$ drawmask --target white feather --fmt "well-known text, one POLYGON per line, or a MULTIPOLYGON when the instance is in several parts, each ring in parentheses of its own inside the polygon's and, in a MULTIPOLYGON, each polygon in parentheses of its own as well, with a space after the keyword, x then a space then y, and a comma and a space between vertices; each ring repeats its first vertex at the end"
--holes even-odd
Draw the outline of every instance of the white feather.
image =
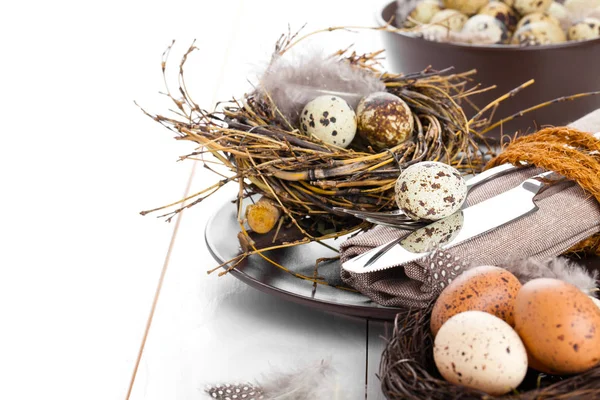
POLYGON ((292 124, 296 124, 299 115, 306 103, 321 95, 333 95, 344 98, 352 107, 356 106, 361 98, 371 93, 385 90, 385 86, 377 74, 353 66, 347 61, 331 57, 326 57, 316 51, 294 57, 275 57, 267 68, 259 82, 259 90, 263 95, 268 94, 279 110, 292 124))
POLYGON ((500 265, 515 275, 523 284, 533 279, 540 278, 550 278, 559 279, 576 286, 589 295, 596 290, 596 282, 598 278, 598 271, 589 271, 583 266, 577 264, 565 258, 554 258, 543 261, 538 261, 531 259, 507 262, 502 265, 500 265))

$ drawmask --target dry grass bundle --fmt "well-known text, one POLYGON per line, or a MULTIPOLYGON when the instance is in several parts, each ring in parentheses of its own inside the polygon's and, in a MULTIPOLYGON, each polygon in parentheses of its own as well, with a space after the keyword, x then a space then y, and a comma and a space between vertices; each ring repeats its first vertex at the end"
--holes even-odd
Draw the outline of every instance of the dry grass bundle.
MULTIPOLYGON (((338 237, 367 228, 371 225, 335 211, 334 206, 372 211, 383 211, 395 208, 394 183, 401 170, 422 160, 442 161, 468 173, 480 172, 488 158, 494 155, 492 147, 483 135, 494 127, 523 114, 516 114, 493 124, 493 115, 499 103, 510 98, 534 82, 529 81, 481 109, 474 107, 474 115, 470 119, 461 104, 472 104, 469 97, 492 88, 481 88, 471 80, 476 72, 452 73, 451 69, 437 71, 430 69, 408 74, 390 74, 379 70, 379 52, 361 55, 343 50, 331 56, 329 60, 379 80, 385 89, 403 99, 412 109, 415 129, 409 140, 379 152, 357 136, 349 148, 336 147, 306 134, 277 107, 270 93, 259 83, 254 91, 240 99, 223 103, 213 112, 206 111, 193 101, 184 79, 185 62, 196 48, 193 44, 179 63, 179 85, 176 95, 167 88, 166 94, 176 106, 175 115, 171 117, 143 112, 176 134, 177 139, 193 142, 198 148, 181 159, 197 159, 213 171, 205 155, 210 154, 232 173, 214 185, 189 197, 163 207, 141 212, 145 214, 168 208, 173 210, 163 215, 168 220, 184 209, 194 206, 229 182, 237 182, 239 189, 237 202, 243 252, 231 266, 237 265, 246 256, 267 250, 338 237), (282 216, 272 233, 261 236, 248 232, 244 225, 243 199, 257 193, 270 199, 280 210, 282 216)), ((278 40, 271 65, 304 39, 319 32, 310 33, 302 37, 289 32, 278 40)), ((170 46, 163 56, 162 69, 164 76, 168 58, 170 46)), ((347 28, 334 27, 323 31, 330 31, 347 28)))
POLYGON ((388 399, 426 399, 437 400, 456 399, 471 400, 494 399, 518 399, 522 400, 545 399, 600 399, 600 366, 578 375, 561 377, 546 375, 530 370, 523 383, 512 393, 502 396, 494 397, 477 390, 455 385, 444 380, 436 369, 433 357, 433 337, 429 329, 432 305, 426 309, 402 311, 396 317, 393 335, 382 356, 380 367, 380 376, 383 392, 388 399))

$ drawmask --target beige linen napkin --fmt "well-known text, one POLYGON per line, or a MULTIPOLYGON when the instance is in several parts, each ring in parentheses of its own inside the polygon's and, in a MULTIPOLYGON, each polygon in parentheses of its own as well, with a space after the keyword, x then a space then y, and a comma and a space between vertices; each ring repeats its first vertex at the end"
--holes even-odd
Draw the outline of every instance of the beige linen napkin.
MULTIPOLYGON (((535 197, 538 211, 481 236, 465 242, 445 251, 433 253, 424 259, 401 266, 369 274, 355 274, 341 269, 341 277, 343 281, 366 295, 378 304, 396 307, 424 307, 448 283, 448 279, 460 273, 462 269, 483 265, 500 265, 510 260, 530 259, 542 260, 560 255, 574 245, 600 231, 600 206, 596 200, 572 182, 565 182, 552 187, 535 197)), ((369 231, 354 237, 341 244, 340 249, 342 262, 373 248, 409 233, 408 231, 387 227, 377 226, 369 231)), ((517 186, 526 179, 543 171, 534 167, 520 169, 476 187, 469 194, 467 205, 473 205, 517 186)), ((573 128, 593 133, 600 131, 600 109, 571 124, 573 128)))

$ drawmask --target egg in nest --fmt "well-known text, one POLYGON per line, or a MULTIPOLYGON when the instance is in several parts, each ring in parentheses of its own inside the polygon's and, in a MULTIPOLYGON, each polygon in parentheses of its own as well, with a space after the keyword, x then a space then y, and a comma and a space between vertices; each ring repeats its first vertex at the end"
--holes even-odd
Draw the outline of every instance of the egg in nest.
POLYGON ((568 31, 568 36, 569 40, 589 40, 593 39, 600 38, 600 19, 592 18, 586 18, 578 23, 570 27, 568 31))
POLYGON ((508 29, 497 19, 492 16, 478 14, 469 19, 464 26, 463 33, 476 34, 482 37, 479 43, 494 44, 498 44, 506 42, 509 37, 508 29))
POLYGON ((525 25, 516 31, 512 38, 511 43, 523 46, 528 46, 545 45, 557 43, 561 43, 566 41, 566 36, 561 27, 549 22, 537 22, 525 25))
POLYGON ((453 280, 447 288, 443 290, 436 301, 432 310, 430 326, 434 337, 448 319, 457 314, 466 311, 483 311, 494 315, 514 327, 514 307, 517 295, 521 287, 519 280, 511 273, 503 268, 492 266, 479 266, 466 271, 453 280))
POLYGON ((526 375, 528 366, 527 353, 521 340, 517 334, 507 323, 493 315, 479 311, 466 311, 452 317, 442 326, 434 340, 433 354, 435 363, 441 375, 448 381, 455 384, 477 389, 492 395, 502 395, 518 387, 526 375))
POLYGON ((514 311, 515 319, 515 328, 524 343, 536 369, 555 374, 573 374, 587 371, 600 363, 600 310, 588 296, 575 286, 560 280, 547 278, 541 278, 528 281, 517 294, 514 311))
POLYGON ((443 4, 445 8, 456 10, 462 13, 467 15, 471 15, 475 14, 484 6, 490 1, 488 0, 443 0, 443 4))
POLYGON ((408 216, 413 219, 438 220, 446 217, 459 210, 466 198, 467 192, 467 186, 459 171, 449 165, 439 162, 428 161, 415 164, 402 171, 395 184, 395 197, 398 207, 408 216))
POLYGON ((300 117, 300 125, 303 132, 309 135, 312 135, 326 143, 344 148, 348 147, 354 138, 357 130, 356 116, 354 111, 344 99, 336 96, 324 95, 314 99, 305 105, 300 117))
POLYGON ((519 18, 515 11, 511 7, 504 3, 499 1, 492 1, 486 5, 479 11, 478 15, 488 15, 493 17, 502 23, 511 32, 515 30, 518 22, 519 18))
POLYGON ((445 9, 435 14, 431 19, 430 23, 442 26, 452 31, 456 32, 460 32, 468 19, 468 16, 456 10, 452 9, 445 9))
POLYGON ((358 133, 372 145, 379 149, 387 148, 396 146, 402 143, 408 139, 412 133, 414 126, 414 121, 412 112, 407 104, 399 97, 393 94, 386 92, 375 92, 361 99, 357 107, 358 133))

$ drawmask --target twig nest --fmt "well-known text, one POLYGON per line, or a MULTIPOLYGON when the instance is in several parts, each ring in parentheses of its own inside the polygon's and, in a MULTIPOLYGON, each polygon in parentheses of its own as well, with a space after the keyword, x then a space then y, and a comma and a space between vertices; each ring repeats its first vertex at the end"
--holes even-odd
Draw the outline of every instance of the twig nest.
POLYGON ((489 0, 443 0, 443 4, 445 8, 452 9, 456 10, 464 14, 469 15, 473 15, 477 13, 481 8, 489 2, 489 0))
POLYGON ((415 26, 415 22, 423 24, 429 23, 435 14, 442 10, 437 0, 424 0, 416 5, 414 9, 409 13, 408 18, 404 25, 409 28, 415 26))
POLYGON ((517 30, 526 25, 539 22, 547 22, 552 23, 560 27, 561 25, 560 21, 552 15, 545 13, 539 12, 535 12, 525 16, 518 22, 517 26, 517 30))
POLYGON ((504 321, 493 315, 480 311, 468 311, 456 315, 450 319, 443 325, 435 339, 433 352, 435 364, 443 377, 452 383, 480 390, 491 395, 501 395, 509 392, 517 387, 523 380, 527 372, 527 353, 523 344, 517 333, 504 321))
POLYGON ((517 30, 513 36, 511 43, 523 46, 529 46, 544 45, 556 43, 561 43, 566 41, 566 36, 561 27, 553 23, 545 22, 538 22, 536 23, 528 24, 517 30))
POLYGON ((513 6, 518 13, 522 15, 525 15, 536 12, 543 12, 547 11, 551 4, 553 0, 515 0, 513 6))
POLYGON ((519 18, 515 11, 511 7, 504 3, 499 1, 492 1, 484 6, 479 12, 480 15, 488 15, 493 17, 499 21, 512 33, 516 28, 519 18))
POLYGON ((324 95, 316 98, 306 104, 301 114, 300 121, 302 131, 309 135, 313 135, 324 142, 333 145, 345 148, 350 145, 355 136, 357 128, 356 115, 354 111, 344 99, 336 96, 324 95))
POLYGON ((377 92, 365 97, 359 102, 357 109, 358 131, 361 136, 367 140, 370 144, 379 149, 393 147, 402 143, 408 139, 411 135, 414 127, 414 121, 412 113, 408 105, 399 97, 387 92, 377 92))
POLYGON ((444 218, 459 210, 466 198, 467 192, 467 186, 462 176, 455 168, 440 162, 427 161, 415 164, 402 171, 395 185, 395 197, 397 205, 405 214, 414 219, 437 220, 444 218))
POLYGON ((497 44, 506 42, 509 37, 508 31, 504 24, 494 17, 489 15, 478 14, 470 18, 466 23, 463 29, 463 33, 474 34, 480 34, 486 38, 485 43, 490 44, 497 44))
POLYGON ((430 22, 432 24, 436 24, 455 32, 460 32, 468 19, 468 16, 456 10, 452 9, 445 9, 435 14, 432 18, 430 22))
POLYGON ((592 18, 585 18, 585 19, 575 24, 569 28, 568 32, 568 36, 569 40, 588 40, 598 38, 600 37, 600 19, 592 18))

